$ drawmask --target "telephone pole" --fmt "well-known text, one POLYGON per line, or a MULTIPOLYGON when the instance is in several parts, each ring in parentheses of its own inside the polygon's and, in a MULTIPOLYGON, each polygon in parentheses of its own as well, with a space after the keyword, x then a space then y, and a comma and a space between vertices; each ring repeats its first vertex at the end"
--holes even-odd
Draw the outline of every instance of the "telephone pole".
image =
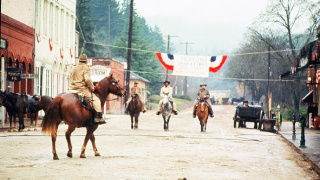
MULTIPOLYGON (((184 83, 185 81, 184 87, 184 91, 185 97, 183 98, 187 99, 187 76, 185 76, 185 78, 184 83)), ((188 55, 188 46, 189 44, 193 44, 195 43, 190 43, 186 41, 186 43, 179 43, 181 44, 185 44, 186 46, 186 55, 188 55)))
POLYGON ((127 58, 127 66, 126 83, 126 93, 127 91, 126 101, 129 97, 130 95, 129 91, 130 91, 129 85, 130 87, 130 78, 131 62, 131 50, 132 38, 133 16, 133 1, 135 0, 131 0, 130 9, 129 27, 128 37, 128 41, 127 58))
MULTIPOLYGON (((170 36, 169 34, 166 36, 160 36, 163 37, 167 37, 168 38, 167 43, 167 54, 170 54, 170 37, 179 37, 177 36, 170 36)), ((168 69, 166 69, 166 80, 168 80, 168 69)))

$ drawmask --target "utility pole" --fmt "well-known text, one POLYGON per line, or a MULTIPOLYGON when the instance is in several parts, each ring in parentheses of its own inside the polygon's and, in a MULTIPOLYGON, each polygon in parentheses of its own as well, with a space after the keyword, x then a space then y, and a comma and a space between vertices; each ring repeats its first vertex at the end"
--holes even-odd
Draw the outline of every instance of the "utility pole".
POLYGON ((268 92, 267 91, 268 95, 268 98, 267 103, 268 101, 267 106, 267 112, 268 112, 267 114, 268 118, 272 118, 271 115, 271 111, 270 113, 271 109, 269 108, 270 106, 269 102, 270 103, 271 103, 270 98, 271 97, 270 94, 270 75, 271 77, 270 72, 271 72, 270 61, 270 46, 268 46, 268 81, 267 85, 268 89, 267 88, 268 92))
MULTIPOLYGON (((168 38, 167 43, 167 54, 170 54, 170 37, 179 37, 177 36, 170 36, 169 34, 166 36, 160 36, 163 37, 167 37, 168 38)), ((166 80, 168 80, 168 69, 166 69, 166 80)))
MULTIPOLYGON (((185 97, 183 98, 187 99, 187 76, 185 76, 185 81, 184 79, 185 82, 184 87, 184 91, 185 97)), ((193 43, 188 43, 186 40, 186 43, 182 43, 180 44, 185 44, 186 46, 186 55, 188 55, 188 45, 191 44, 195 44, 193 43)))
POLYGON ((108 41, 107 54, 107 58, 111 57, 110 56, 110 24, 111 26, 110 19, 110 10, 111 12, 110 5, 110 0, 108 0, 108 41))
POLYGON ((128 42, 127 59, 127 66, 126 83, 126 87, 127 97, 126 101, 128 99, 130 95, 129 90, 130 92, 129 84, 130 86, 130 78, 131 62, 131 50, 132 38, 132 34, 133 18, 133 1, 135 0, 131 0, 130 8, 130 12, 129 27, 128 38, 128 42))

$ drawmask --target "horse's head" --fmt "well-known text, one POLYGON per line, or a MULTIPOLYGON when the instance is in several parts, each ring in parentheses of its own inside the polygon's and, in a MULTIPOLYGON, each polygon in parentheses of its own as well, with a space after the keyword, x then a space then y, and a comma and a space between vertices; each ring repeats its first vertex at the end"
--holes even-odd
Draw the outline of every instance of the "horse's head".
POLYGON ((123 97, 126 95, 126 90, 119 84, 119 80, 117 80, 114 78, 112 73, 111 72, 110 76, 106 77, 99 82, 95 87, 95 93, 100 93, 106 90, 107 94, 110 93, 123 97))
POLYGON ((168 93, 164 93, 163 102, 163 104, 168 104, 169 102, 168 93))
POLYGON ((0 89, 0 106, 4 105, 2 104, 5 103, 7 99, 6 95, 6 91, 3 91, 3 93, 0 89))

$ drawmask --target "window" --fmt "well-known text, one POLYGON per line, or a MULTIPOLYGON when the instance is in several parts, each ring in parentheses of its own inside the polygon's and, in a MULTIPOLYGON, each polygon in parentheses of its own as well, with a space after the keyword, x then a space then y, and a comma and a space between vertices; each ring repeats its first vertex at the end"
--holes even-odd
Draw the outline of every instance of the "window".
POLYGON ((64 10, 61 10, 60 19, 60 28, 61 26, 60 31, 60 43, 63 48, 64 44, 64 33, 65 29, 62 27, 65 27, 64 23, 64 19, 65 13, 64 15, 64 10))
POLYGON ((51 71, 50 70, 46 70, 46 95, 50 96, 50 87, 51 75, 51 71))
POLYGON ((41 18, 44 18, 42 17, 41 16, 42 12, 41 14, 42 8, 42 1, 38 1, 38 6, 37 19, 38 23, 37 21, 37 31, 36 32, 40 34, 42 33, 41 26, 41 18))
POLYGON ((49 11, 50 9, 49 16, 49 36, 53 41, 53 22, 54 24, 53 19, 53 10, 54 8, 53 3, 50 3, 50 7, 49 11))
POLYGON ((53 37, 55 37, 55 41, 58 41, 59 39, 59 11, 60 13, 58 6, 56 6, 55 17, 55 33, 54 31, 55 36, 53 37))
POLYGON ((43 10, 44 8, 43 13, 43 24, 42 22, 43 25, 43 29, 45 37, 46 36, 48 35, 47 28, 48 20, 47 22, 47 18, 48 6, 47 8, 48 4, 47 0, 45 0, 44 2, 44 6, 43 10))
POLYGON ((65 32, 66 38, 65 36, 66 46, 69 46, 69 34, 70 28, 69 30, 70 26, 70 21, 69 20, 70 18, 69 13, 66 13, 66 21, 65 25, 66 27, 65 31, 67 32, 65 32))
POLYGON ((38 78, 35 78, 35 94, 40 94, 40 78, 41 80, 40 75, 41 77, 40 71, 40 67, 36 67, 36 74, 38 74, 38 78))

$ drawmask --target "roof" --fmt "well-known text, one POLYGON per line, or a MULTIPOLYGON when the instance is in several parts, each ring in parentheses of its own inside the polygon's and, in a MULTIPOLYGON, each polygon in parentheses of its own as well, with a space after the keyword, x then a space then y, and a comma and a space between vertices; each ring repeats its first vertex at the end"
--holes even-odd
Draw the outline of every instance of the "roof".
MULTIPOLYGON (((131 71, 130 72, 130 80, 139 80, 143 81, 147 83, 150 82, 150 81, 146 79, 131 71)), ((126 73, 127 73, 125 70, 125 76, 126 78, 126 73)))
POLYGON ((118 57, 111 58, 114 60, 120 62, 127 62, 127 59, 124 58, 120 56, 118 57))

